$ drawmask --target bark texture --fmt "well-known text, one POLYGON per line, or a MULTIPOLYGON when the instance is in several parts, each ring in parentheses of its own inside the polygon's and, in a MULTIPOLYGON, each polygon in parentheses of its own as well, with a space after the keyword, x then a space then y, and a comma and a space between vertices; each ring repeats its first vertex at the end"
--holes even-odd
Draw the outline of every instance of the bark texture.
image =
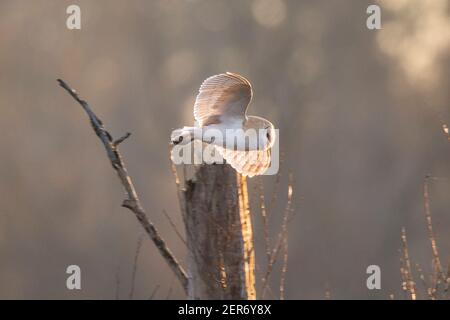
POLYGON ((197 170, 194 178, 186 182, 186 187, 183 193, 182 202, 189 253, 188 262, 188 295, 190 299, 256 299, 254 270, 255 264, 251 219, 248 201, 247 183, 246 178, 240 175, 230 165, 203 165, 197 170))

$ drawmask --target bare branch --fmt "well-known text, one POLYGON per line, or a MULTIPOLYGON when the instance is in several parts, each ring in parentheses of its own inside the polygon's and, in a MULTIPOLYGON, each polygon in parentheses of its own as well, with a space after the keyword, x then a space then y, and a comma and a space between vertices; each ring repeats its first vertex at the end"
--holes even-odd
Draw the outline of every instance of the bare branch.
POLYGON ((114 142, 112 137, 106 129, 101 121, 92 110, 86 101, 82 100, 75 91, 66 83, 62 80, 58 79, 59 85, 69 93, 82 107, 88 116, 94 131, 103 144, 108 157, 122 184, 126 192, 127 198, 123 202, 122 206, 131 210, 135 215, 139 222, 155 245, 164 259, 180 282, 186 293, 188 279, 186 273, 170 250, 154 225, 148 218, 142 205, 141 204, 132 180, 128 173, 122 158, 117 148, 119 143, 125 140, 130 135, 126 135, 114 142))
POLYGON ((113 146, 116 147, 121 143, 125 141, 125 140, 131 136, 131 133, 129 132, 128 131, 125 135, 113 142, 113 146))

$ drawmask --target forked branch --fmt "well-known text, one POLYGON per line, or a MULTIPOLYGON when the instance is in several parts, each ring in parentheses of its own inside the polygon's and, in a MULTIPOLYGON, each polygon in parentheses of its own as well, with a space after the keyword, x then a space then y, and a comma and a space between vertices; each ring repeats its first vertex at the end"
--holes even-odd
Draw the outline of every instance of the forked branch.
POLYGON ((186 293, 188 280, 186 273, 180 264, 170 250, 154 225, 148 218, 142 205, 141 204, 132 180, 128 173, 123 160, 118 150, 118 145, 131 135, 128 133, 115 141, 110 134, 105 128, 102 122, 91 109, 88 103, 80 98, 76 92, 66 83, 62 80, 58 78, 59 85, 69 93, 82 107, 88 116, 93 129, 103 144, 109 159, 120 180, 120 181, 126 192, 127 198, 123 201, 122 206, 132 211, 142 226, 180 282, 186 293))

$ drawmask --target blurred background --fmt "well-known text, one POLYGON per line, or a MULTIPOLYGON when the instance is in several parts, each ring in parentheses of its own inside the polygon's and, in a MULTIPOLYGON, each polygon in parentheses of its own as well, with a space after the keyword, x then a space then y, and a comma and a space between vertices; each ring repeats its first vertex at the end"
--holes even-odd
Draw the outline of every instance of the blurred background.
MULTIPOLYGON (((186 249, 161 211, 166 210, 181 230, 183 229, 168 154, 170 130, 193 122, 192 105, 202 80, 214 74, 230 71, 242 74, 252 82, 255 94, 249 113, 269 118, 280 131, 280 147, 284 154, 277 202, 270 210, 271 237, 275 239, 287 200, 287 174, 293 172, 295 217, 289 227, 289 257, 286 286, 286 299, 374 299, 403 298, 400 273, 400 231, 406 226, 412 263, 419 263, 427 274, 431 272, 431 252, 423 209, 423 181, 426 174, 443 178, 430 184, 431 212, 443 264, 450 256, 450 162, 450 146, 441 125, 450 121, 449 106, 450 18, 448 0, 342 1, 256 0, 49 1, 2 0, 0 6, 0 299, 100 299, 129 298, 136 246, 143 231, 133 215, 121 206, 123 191, 80 106, 57 85, 56 78, 63 78, 87 100, 116 138, 129 130, 134 135, 120 147, 146 210, 176 255, 185 263, 186 249), (73 263, 82 269, 82 291, 66 290, 66 268, 73 263), (382 30, 368 30, 366 8, 371 4, 381 5, 382 30), (372 264, 381 266, 381 290, 366 289, 366 267, 372 264), (66 8, 73 3, 81 7, 81 30, 66 29, 66 8)), ((144 236, 137 265, 134 299, 149 299, 184 298, 183 291, 152 243, 144 236)), ((256 207, 254 211, 258 264, 265 270, 264 239, 256 207)), ((276 176, 262 177, 267 199, 274 193, 276 176)), ((278 298, 279 269, 272 274, 270 298, 278 298)))

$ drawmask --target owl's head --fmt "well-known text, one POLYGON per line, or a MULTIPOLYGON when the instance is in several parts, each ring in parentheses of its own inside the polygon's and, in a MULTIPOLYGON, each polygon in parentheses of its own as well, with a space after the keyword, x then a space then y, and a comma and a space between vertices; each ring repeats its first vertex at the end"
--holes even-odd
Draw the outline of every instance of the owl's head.
POLYGON ((265 150, 272 147, 275 142, 276 136, 276 131, 274 125, 269 121, 263 118, 255 116, 247 116, 246 122, 244 128, 249 129, 256 130, 258 139, 258 149, 265 150))
POLYGON ((276 132, 274 127, 270 122, 270 125, 268 125, 262 129, 258 130, 260 131, 259 136, 259 145, 265 150, 272 147, 275 142, 276 136, 276 132))

